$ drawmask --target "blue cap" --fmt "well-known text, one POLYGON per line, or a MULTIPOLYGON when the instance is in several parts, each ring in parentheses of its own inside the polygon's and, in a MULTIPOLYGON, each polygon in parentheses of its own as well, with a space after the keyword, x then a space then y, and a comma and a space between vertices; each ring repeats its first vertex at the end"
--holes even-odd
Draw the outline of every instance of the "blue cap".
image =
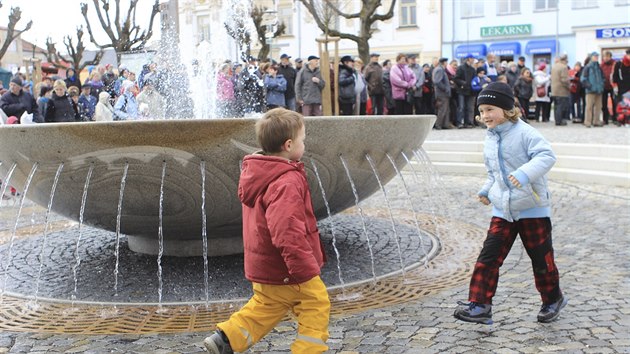
POLYGON ((475 58, 472 54, 468 54, 463 58, 466 59, 475 58))

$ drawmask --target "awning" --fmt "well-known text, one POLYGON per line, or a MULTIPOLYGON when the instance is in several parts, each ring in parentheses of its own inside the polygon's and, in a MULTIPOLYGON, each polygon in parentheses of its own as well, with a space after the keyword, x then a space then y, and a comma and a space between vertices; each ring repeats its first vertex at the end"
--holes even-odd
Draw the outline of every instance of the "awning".
POLYGON ((520 54, 521 50, 521 46, 519 42, 502 42, 490 44, 489 49, 488 47, 488 52, 497 55, 516 55, 520 54))
POLYGON ((525 50, 526 54, 539 54, 556 53, 556 40, 532 40, 527 43, 525 50))
POLYGON ((455 53, 455 57, 462 58, 470 54, 478 58, 486 55, 486 45, 482 44, 470 44, 468 45, 461 45, 456 48, 455 53))

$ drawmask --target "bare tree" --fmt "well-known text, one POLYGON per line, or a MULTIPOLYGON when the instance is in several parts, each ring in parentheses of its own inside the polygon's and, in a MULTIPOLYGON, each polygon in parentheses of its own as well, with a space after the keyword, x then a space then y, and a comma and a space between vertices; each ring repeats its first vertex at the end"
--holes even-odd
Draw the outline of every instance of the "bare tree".
POLYGON ((228 35, 234 39, 238 44, 242 51, 243 47, 244 49, 242 52, 243 58, 242 56, 241 60, 246 61, 248 56, 251 54, 251 34, 246 28, 243 18, 236 18, 232 20, 235 22, 231 25, 227 23, 224 23, 224 26, 228 35))
MULTIPOLYGON (((258 56, 261 60, 268 57, 270 50, 270 43, 268 43, 268 39, 270 39, 266 37, 267 30, 267 26, 262 24, 263 22, 263 17, 268 8, 262 7, 257 6, 257 7, 252 8, 251 17, 254 23, 257 32, 258 38, 259 43, 260 41, 261 47, 258 56)), ((276 30, 272 34, 271 38, 275 38, 283 34, 286 29, 286 25, 281 21, 277 26, 276 30)))
POLYGON ((136 6, 140 0, 130 0, 129 7, 126 11, 126 15, 121 16, 121 10, 120 0, 114 0, 115 4, 114 12, 115 16, 113 22, 110 16, 110 0, 92 0, 95 9, 99 20, 99 24, 108 36, 110 43, 101 45, 95 40, 91 26, 88 17, 88 3, 81 3, 81 11, 86 23, 91 42, 101 49, 110 48, 114 48, 117 54, 117 61, 120 66, 121 53, 136 50, 142 50, 153 34, 152 29, 154 18, 160 11, 159 6, 159 1, 155 0, 150 16, 150 21, 147 30, 142 30, 136 23, 136 6))
MULTIPOLYGON (((23 33, 31 28, 32 24, 32 21, 29 21, 25 28, 21 30, 14 29, 21 18, 21 11, 19 7, 12 7, 9 17, 9 22, 7 26, 6 35, 5 39, 0 48, 0 60, 4 56, 10 45, 13 41, 23 33)), ((0 0, 0 8, 2 7, 2 3, 0 0)))
POLYGON ((104 49, 101 49, 97 52, 92 60, 82 62, 85 49, 82 38, 84 33, 82 25, 77 28, 77 43, 76 48, 73 43, 73 38, 69 35, 65 36, 63 42, 68 54, 67 56, 62 55, 56 48, 56 44, 52 42, 52 40, 49 36, 46 41, 46 45, 47 51, 46 55, 48 62, 52 63, 57 68, 65 68, 66 66, 62 64, 62 60, 70 64, 77 74, 80 72, 87 66, 92 65, 97 65, 100 61, 104 53, 104 49))
POLYGON ((392 0, 388 10, 383 14, 378 14, 377 11, 382 5, 382 0, 360 0, 361 6, 357 12, 351 13, 347 13, 342 10, 338 0, 300 0, 313 17, 319 28, 327 35, 348 39, 357 43, 357 47, 359 56, 364 62, 368 63, 370 49, 369 42, 373 33, 373 24, 378 21, 384 21, 393 17, 396 0, 392 0), (333 25, 337 17, 353 20, 358 19, 360 24, 359 33, 355 34, 341 32, 333 25))

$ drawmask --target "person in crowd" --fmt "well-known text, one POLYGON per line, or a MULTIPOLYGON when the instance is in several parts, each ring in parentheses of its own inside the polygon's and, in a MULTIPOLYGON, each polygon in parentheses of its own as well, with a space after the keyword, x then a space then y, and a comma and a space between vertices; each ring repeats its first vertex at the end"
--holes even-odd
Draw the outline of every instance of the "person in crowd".
POLYGON ((469 287, 468 303, 460 303, 453 315, 459 320, 491 325, 493 301, 499 280, 499 271, 518 234, 531 260, 536 287, 540 294, 542 305, 537 315, 538 322, 548 323, 557 319, 567 302, 560 288, 559 272, 554 260, 554 252, 552 242, 551 204, 547 183, 547 175, 555 163, 556 157, 550 145, 540 133, 530 125, 520 120, 520 111, 514 107, 512 89, 508 84, 494 82, 488 85, 479 95, 477 103, 481 114, 480 118, 488 128, 484 146, 484 159, 488 175, 487 180, 476 196, 483 205, 492 205, 492 216, 486 240, 475 264, 469 287))
MULTIPOLYGON (((149 76, 145 76, 144 85, 142 90, 137 97, 137 102, 140 116, 144 118, 159 119, 165 119, 165 106, 166 104, 164 99, 159 92, 155 89, 156 83, 156 78, 149 76)), ((219 101, 222 98, 218 97, 219 101)), ((231 90, 233 96, 233 89, 232 91, 231 90)))
POLYGON ((354 60, 351 56, 347 55, 341 58, 339 66, 339 77, 338 81, 339 89, 339 94, 338 96, 340 112, 341 115, 354 115, 354 106, 356 102, 356 93, 355 89, 356 83, 356 79, 354 73, 354 60))
POLYGON ((458 61, 454 58, 446 67, 446 72, 449 79, 449 83, 451 87, 450 94, 449 105, 450 115, 449 120, 451 124, 455 127, 457 126, 458 102, 458 96, 457 91, 458 87, 454 80, 458 67, 458 61))
POLYGON ((300 160, 304 154, 306 133, 304 118, 296 112, 279 108, 268 111, 256 124, 256 137, 263 151, 245 156, 239 181, 239 198, 243 204, 243 240, 245 277, 252 282, 253 296, 239 311, 231 315, 228 320, 217 324, 217 330, 203 341, 208 353, 219 354, 246 351, 270 331, 292 310, 298 321, 297 336, 291 347, 291 353, 320 354, 328 350, 327 344, 330 308, 330 301, 326 287, 320 277, 322 267, 326 259, 314 212, 304 165, 300 160))
POLYGON ((138 77, 138 83, 139 90, 143 90, 142 89, 144 85, 144 77, 150 73, 150 67, 149 69, 150 63, 143 65, 140 73, 138 77))
POLYGON ((570 110, 569 108, 570 113, 573 123, 583 123, 584 118, 583 114, 584 96, 584 92, 581 85, 580 81, 580 77, 582 70, 582 64, 578 60, 570 71, 569 69, 570 89, 570 96, 569 94, 570 104, 569 102, 570 110))
POLYGON ((584 68, 580 80, 582 85, 585 89, 586 96, 585 113, 585 119, 584 124, 588 129, 592 126, 599 127, 603 126, 600 115, 602 111, 602 101, 601 97, 604 90, 604 82, 603 73, 599 64, 599 53, 593 51, 590 56, 590 61, 584 68))
POLYGON ((517 64, 514 62, 510 62, 509 61, 507 70, 505 74, 507 78, 508 83, 511 87, 515 87, 516 82, 520 76, 520 72, 519 72, 517 64))
POLYGON ((46 122, 73 122, 80 121, 81 117, 76 113, 72 100, 67 93, 66 83, 62 80, 59 79, 54 82, 53 87, 53 93, 50 100, 48 102, 45 119, 46 122))
POLYGON ((471 84, 471 88, 476 97, 480 91, 488 85, 488 84, 493 81, 486 75, 485 67, 481 66, 476 69, 476 76, 472 79, 471 84))
POLYGON ((294 60, 295 66, 296 71, 298 71, 302 69, 303 67, 303 60, 301 58, 297 58, 294 60))
POLYGON ((96 70, 94 70, 90 75, 88 79, 86 80, 84 85, 90 84, 89 85, 90 89, 90 93, 95 99, 97 102, 100 92, 102 92, 105 88, 100 71, 96 70))
POLYGON ((364 76, 368 86, 368 91, 372 105, 372 113, 375 115, 384 115, 384 98, 383 75, 383 69, 379 62, 380 55, 377 53, 370 53, 370 61, 365 68, 364 76))
MULTIPOLYGON (((231 79, 230 67, 230 63, 222 63, 216 76, 217 104, 217 109, 219 117, 225 118, 234 116, 234 112, 233 108, 235 103, 235 94, 234 83, 231 79)), ((140 105, 140 95, 138 98, 140 105)), ((151 95, 150 91, 147 95, 151 95)))
POLYGON ((613 83, 613 90, 615 93, 618 102, 622 100, 625 93, 630 91, 630 49, 627 49, 623 58, 615 64, 612 77, 613 83))
POLYGON ((401 53, 396 56, 396 64, 390 71, 390 80, 392 88, 392 94, 395 104, 395 110, 397 115, 407 115, 413 113, 413 95, 417 78, 413 72, 407 65, 407 56, 401 53))
POLYGON ((86 115, 81 106, 79 100, 81 94, 79 90, 76 86, 72 86, 68 88, 67 93, 77 121, 86 121, 86 115))
POLYGON ((66 71, 66 76, 65 83, 67 88, 69 88, 73 86, 77 87, 80 91, 81 87, 81 83, 79 77, 77 76, 76 71, 72 68, 68 68, 66 71))
POLYGON ((356 102, 354 108, 354 115, 367 115, 367 101, 368 97, 367 88, 367 84, 363 74, 364 63, 359 57, 355 57, 354 60, 355 91, 356 95, 356 102))
POLYGON ((108 91, 104 91, 99 94, 99 100, 95 108, 94 121, 113 121, 113 116, 114 110, 111 104, 110 99, 111 97, 108 91))
POLYGON ((268 110, 275 108, 282 107, 286 108, 285 95, 287 88, 287 81, 282 74, 279 74, 279 68, 277 64, 273 64, 268 66, 266 71, 267 73, 264 78, 264 85, 266 92, 266 106, 268 110))
POLYGON ((501 63, 498 69, 498 75, 504 75, 507 73, 508 67, 508 63, 505 59, 504 61, 501 61, 501 63))
MULTIPOLYGON (((86 121, 93 121, 97 100, 91 93, 92 91, 91 82, 86 82, 82 87, 82 93, 78 99, 78 103, 81 111, 83 115, 81 120, 86 121)), ((99 75, 97 71, 93 74, 99 75)))
POLYGON ((488 53, 486 57, 486 62, 482 67, 485 69, 486 75, 491 81, 491 82, 495 82, 499 74, 499 70, 497 67, 496 58, 495 54, 491 53, 488 53))
POLYGON ((554 111, 554 119, 556 125, 567 125, 566 119, 567 121, 569 118, 569 105, 570 83, 568 69, 568 58, 566 54, 559 56, 558 61, 552 68, 551 77, 551 92, 555 106, 554 111))
POLYGON ((122 90, 121 90, 123 82, 127 80, 128 80, 130 72, 125 65, 121 65, 118 70, 119 75, 114 83, 114 93, 113 97, 117 97, 121 95, 122 94, 122 90))
POLYGON ((464 62, 458 67, 454 80, 457 85, 458 101, 458 109, 457 128, 473 128, 472 118, 473 119, 475 97, 471 86, 472 80, 476 75, 476 70, 473 66, 474 56, 470 54, 464 57, 464 62))
POLYGON ((497 78, 496 82, 502 82, 508 84, 508 81, 506 76, 502 74, 499 74, 497 78))
POLYGON ((426 110, 423 104, 423 92, 425 88, 425 74, 422 66, 417 63, 417 54, 409 54, 407 58, 407 63, 410 70, 412 71, 416 78, 412 92, 410 96, 412 108, 415 112, 415 114, 425 114, 426 110))
POLYGON ((448 76, 446 72, 446 69, 448 58, 440 58, 438 61, 438 66, 433 70, 432 77, 432 81, 434 86, 435 96, 435 104, 437 112, 437 119, 434 125, 434 129, 450 129, 455 127, 450 122, 450 106, 449 99, 450 101, 451 88, 448 76))
POLYGON ((525 62, 526 62, 526 58, 523 56, 521 56, 518 58, 517 67, 520 74, 526 67, 525 62))
POLYGON ((43 121, 38 105, 33 96, 29 93, 24 91, 22 87, 23 83, 22 79, 18 76, 14 76, 9 83, 9 90, 0 97, 0 109, 8 116, 16 116, 19 121, 25 112, 28 114, 33 114, 33 122, 38 123, 44 122, 43 121))
POLYGON ((307 65, 302 68, 298 73, 296 78, 295 89, 297 102, 304 116, 322 116, 322 91, 325 86, 325 82, 321 75, 319 64, 320 58, 312 54, 308 59, 307 65))
POLYGON ((42 117, 46 117, 46 112, 47 104, 50 99, 52 95, 52 86, 42 85, 40 87, 40 91, 39 96, 37 100, 37 104, 42 117))
POLYGON ((285 103, 288 110, 296 111, 296 104, 295 83, 297 72, 295 68, 292 65, 290 61, 291 56, 285 53, 281 55, 280 60, 280 64, 278 67, 278 74, 282 75, 287 82, 287 87, 285 93, 285 103))
POLYGON ((264 93, 264 83, 261 77, 258 76, 257 71, 258 73, 257 59, 253 57, 249 57, 247 69, 246 67, 241 72, 238 83, 237 88, 241 95, 245 114, 249 114, 254 112, 259 113, 263 111, 263 99, 260 98, 264 93))
MULTIPOLYGON (((104 90, 110 93, 110 97, 112 98, 116 97, 115 84, 117 80, 117 76, 114 72, 113 70, 113 66, 110 64, 106 64, 104 68, 105 68, 105 72, 101 78, 103 83, 104 90)), ((100 93, 99 95, 99 101, 100 99, 100 93)))
POLYGON ((602 93, 602 105, 603 121, 605 125, 609 124, 609 121, 617 122, 614 118, 614 114, 616 110, 616 98, 613 89, 612 75, 616 62, 612 57, 612 52, 607 50, 608 51, 604 51, 603 59, 600 65, 603 74, 604 84, 604 89, 602 93), (612 104, 612 114, 608 107, 609 98, 612 104))
POLYGON ((243 69, 243 65, 240 63, 234 63, 231 70, 232 74, 230 78, 234 92, 234 99, 233 103, 232 112, 234 117, 243 117, 246 103, 244 102, 242 93, 239 88, 239 79, 243 69))
POLYGON ((136 98, 137 93, 138 95, 138 89, 134 82, 129 80, 125 80, 121 85, 121 94, 116 101, 114 108, 114 120, 134 120, 139 117, 138 104, 136 98))
POLYGON ((542 112, 541 122, 549 122, 550 116, 551 100, 549 94, 549 88, 551 83, 550 76, 547 72, 547 64, 543 60, 538 64, 538 68, 533 75, 534 79, 536 108, 535 109, 535 119, 537 122, 542 112))
POLYGON ((390 78, 390 74, 392 66, 391 60, 387 59, 382 63, 383 71, 383 89, 385 100, 385 108, 387 111, 387 115, 395 115, 395 103, 392 96, 392 88, 390 78))
POLYGON ((533 77, 531 71, 528 69, 524 69, 521 74, 514 86, 513 90, 514 94, 517 98, 521 107, 525 113, 525 118, 526 120, 529 113, 529 102, 533 95, 533 77))
MULTIPOLYGON (((434 91, 432 79, 432 69, 429 65, 425 63, 422 67, 423 72, 424 82, 422 86, 422 110, 423 114, 435 114, 434 103, 434 91)), ((421 80, 421 77, 416 79, 421 80)))

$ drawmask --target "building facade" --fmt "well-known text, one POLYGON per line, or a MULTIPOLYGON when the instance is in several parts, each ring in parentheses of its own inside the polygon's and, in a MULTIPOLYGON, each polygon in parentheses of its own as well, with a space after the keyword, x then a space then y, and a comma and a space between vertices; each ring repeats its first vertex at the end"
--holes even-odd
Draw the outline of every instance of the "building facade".
MULTIPOLYGON (((420 64, 440 55, 441 9, 439 0, 398 0, 395 5, 393 18, 375 23, 373 35, 370 41, 370 51, 380 53, 382 59, 394 59, 398 53, 418 53, 420 64)), ((271 58, 277 60, 283 52, 295 58, 304 58, 310 55, 320 55, 316 38, 321 37, 322 32, 309 12, 299 0, 258 0, 252 2, 257 6, 265 7, 269 13, 269 17, 285 24, 286 28, 283 35, 271 40, 271 58)), ((180 40, 183 52, 195 53, 198 47, 203 41, 216 35, 218 31, 225 31, 221 18, 221 9, 225 9, 225 4, 239 2, 235 0, 179 0, 180 29, 180 40)), ((349 20, 338 16, 335 26, 341 32, 355 34, 359 33, 359 19, 349 20)), ((339 43, 339 55, 351 55, 355 57, 358 53, 356 43, 343 38, 339 43)), ((343 12, 352 13, 360 11, 361 1, 337 1, 343 12)), ((237 59, 239 50, 234 41, 216 50, 224 51, 229 59, 237 59)), ((385 0, 377 13, 385 13, 391 4, 391 0, 385 0)), ((252 51, 255 56, 258 48, 254 42, 252 51)))
POLYGON ((442 4, 443 13, 442 54, 452 58, 464 58, 468 53, 480 58, 492 52, 503 61, 515 61, 521 56, 525 57, 527 66, 542 60, 552 64, 554 56, 567 53, 570 63, 584 60, 589 52, 611 50, 616 57, 621 57, 624 50, 630 46, 630 0, 444 0, 442 4))

